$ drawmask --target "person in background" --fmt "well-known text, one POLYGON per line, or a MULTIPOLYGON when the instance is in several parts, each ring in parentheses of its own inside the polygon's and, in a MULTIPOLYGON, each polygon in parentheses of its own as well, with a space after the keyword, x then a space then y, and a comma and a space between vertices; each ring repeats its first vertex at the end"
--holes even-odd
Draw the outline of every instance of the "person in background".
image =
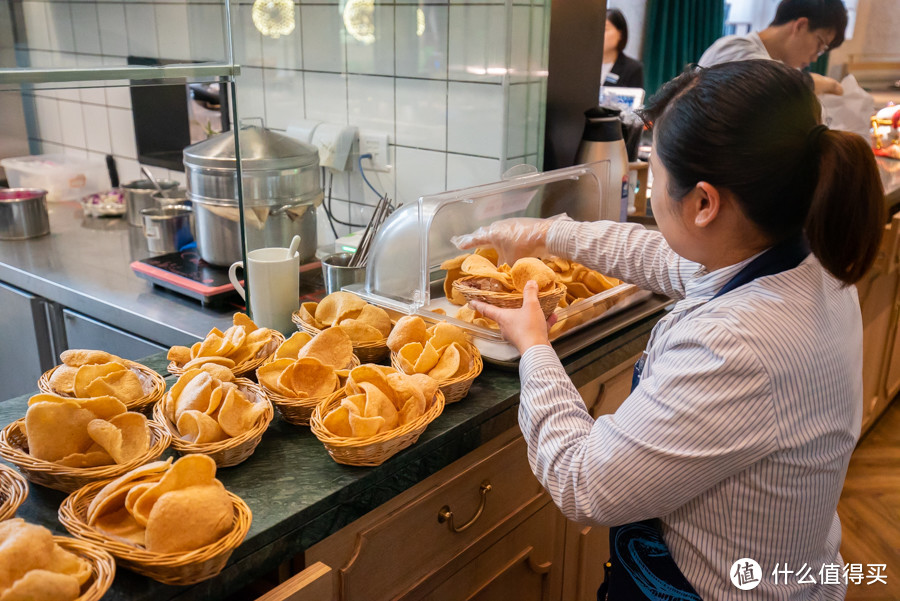
MULTIPOLYGON (((772 23, 765 29, 759 32, 752 32, 743 36, 735 35, 722 37, 706 50, 697 63, 702 67, 707 67, 725 62, 752 59, 767 59, 776 60, 796 69, 805 69, 827 51, 839 47, 843 42, 848 20, 846 8, 841 0, 781 0, 772 23)), ((816 94, 843 94, 841 84, 835 80, 812 72, 816 94)))
POLYGON ((640 62, 625 55, 624 49, 628 41, 628 30, 627 23, 621 11, 617 9, 608 9, 606 15, 604 42, 603 61, 601 72, 601 86, 644 88, 643 68, 640 62))
POLYGON ((635 367, 631 394, 614 414, 593 419, 548 340, 548 330, 533 281, 526 284, 523 307, 510 310, 472 301, 473 308, 499 323, 503 336, 521 352, 519 421, 532 470, 564 515, 577 523, 611 526, 607 598, 611 601, 645 599, 690 601, 744 598, 731 579, 758 587, 745 598, 794 601, 845 598, 846 580, 822 581, 821 573, 844 569, 840 553, 841 525, 836 509, 849 461, 859 435, 862 410, 862 323, 856 287, 877 256, 885 215, 882 187, 872 151, 859 135, 826 128, 808 75, 772 60, 748 60, 693 70, 667 83, 642 112, 653 130, 654 210, 659 232, 631 223, 516 218, 501 220, 453 241, 461 248, 491 246, 506 257, 556 255, 678 301, 653 328, 647 349, 635 367), (776 568, 810 569, 814 580, 773 578, 776 568), (755 559, 760 569, 738 559, 755 559))

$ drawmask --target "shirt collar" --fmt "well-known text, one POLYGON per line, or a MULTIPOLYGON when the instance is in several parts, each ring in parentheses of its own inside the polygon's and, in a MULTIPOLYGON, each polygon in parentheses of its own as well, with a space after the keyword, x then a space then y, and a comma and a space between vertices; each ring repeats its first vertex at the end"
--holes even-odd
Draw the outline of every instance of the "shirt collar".
POLYGON ((700 301, 708 301, 732 279, 739 271, 765 251, 763 251, 738 263, 718 269, 712 272, 707 272, 705 268, 701 266, 685 284, 685 298, 700 301))

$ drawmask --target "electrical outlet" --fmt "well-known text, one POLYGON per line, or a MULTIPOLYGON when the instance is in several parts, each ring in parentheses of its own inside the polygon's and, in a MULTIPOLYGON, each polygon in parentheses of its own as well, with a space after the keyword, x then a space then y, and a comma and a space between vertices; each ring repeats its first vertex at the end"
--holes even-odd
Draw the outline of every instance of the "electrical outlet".
POLYGON ((371 159, 363 159, 363 167, 369 169, 382 172, 391 172, 391 165, 389 164, 388 145, 388 134, 359 131, 359 152, 360 156, 368 154, 372 155, 371 159))

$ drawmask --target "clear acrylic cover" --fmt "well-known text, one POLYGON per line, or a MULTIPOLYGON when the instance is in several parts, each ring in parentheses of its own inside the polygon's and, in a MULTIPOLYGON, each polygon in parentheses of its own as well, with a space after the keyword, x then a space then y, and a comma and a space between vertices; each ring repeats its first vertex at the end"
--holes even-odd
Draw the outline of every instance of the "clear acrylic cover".
MULTIPOLYGON (((423 197, 417 202, 400 207, 381 227, 370 252, 365 284, 351 289, 371 302, 404 314, 418 313, 424 316, 449 321, 466 328, 480 338, 500 340, 498 332, 457 320, 453 317, 459 308, 444 298, 443 283, 446 273, 440 267, 440 263, 463 253, 449 241, 453 236, 465 234, 499 220, 514 217, 536 217, 545 218, 564 213, 577 221, 595 221, 608 216, 611 212, 604 206, 608 169, 608 160, 541 173, 527 174, 496 183, 423 197), (437 308, 444 309, 446 316, 432 312, 437 308)), ((560 324, 555 335, 572 330, 604 312, 617 300, 636 291, 633 286, 622 285, 557 311, 560 324)))

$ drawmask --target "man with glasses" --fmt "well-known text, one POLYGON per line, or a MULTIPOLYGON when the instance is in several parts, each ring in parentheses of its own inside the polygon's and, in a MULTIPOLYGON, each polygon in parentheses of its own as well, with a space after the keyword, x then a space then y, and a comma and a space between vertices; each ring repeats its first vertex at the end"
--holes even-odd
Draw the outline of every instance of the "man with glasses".
MULTIPOLYGON (((800 69, 806 68, 828 50, 839 47, 843 42, 848 19, 846 8, 841 0, 782 0, 776 10, 775 18, 766 29, 743 36, 727 36, 719 39, 704 53, 697 64, 704 67, 726 62, 751 59, 764 59, 777 60, 789 66, 800 69)), ((842 94, 843 90, 838 82, 830 78, 812 73, 816 93, 842 94)))

